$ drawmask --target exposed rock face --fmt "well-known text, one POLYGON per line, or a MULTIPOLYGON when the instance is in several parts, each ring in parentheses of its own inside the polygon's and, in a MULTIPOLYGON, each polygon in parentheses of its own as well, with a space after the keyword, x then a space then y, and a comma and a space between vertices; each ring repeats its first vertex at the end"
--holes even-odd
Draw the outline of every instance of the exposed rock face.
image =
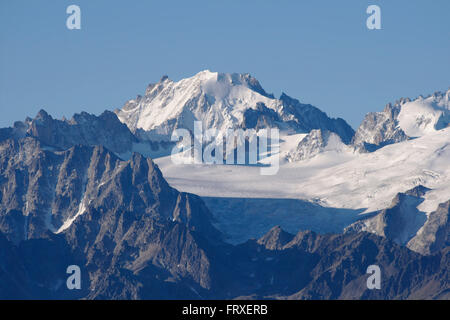
POLYGON ((290 97, 283 93, 280 98, 283 104, 283 108, 282 112, 285 122, 290 123, 294 123, 297 127, 299 132, 309 132, 314 129, 320 129, 323 131, 329 131, 337 134, 345 144, 349 144, 354 136, 355 132, 342 118, 333 119, 329 118, 326 114, 314 106, 307 104, 302 104, 297 100, 290 97))
POLYGON ((266 107, 264 103, 257 103, 255 109, 248 109, 244 112, 243 119, 243 125, 242 125, 244 129, 255 129, 257 130, 267 128, 272 128, 279 127, 282 121, 278 114, 274 111, 266 107))
POLYGON ((403 98, 393 104, 388 104, 382 112, 369 113, 365 118, 357 130, 353 138, 352 143, 355 147, 364 152, 371 152, 386 145, 392 144, 406 140, 410 138, 417 137, 448 127, 450 123, 450 89, 446 92, 437 92, 425 98, 421 96, 412 101, 408 98, 403 98))
POLYGON ((0 296, 26 298, 158 298, 199 298, 200 291, 212 287, 210 265, 205 252, 209 247, 220 243, 221 233, 213 227, 211 214, 200 198, 194 195, 179 192, 168 185, 157 166, 150 160, 135 152, 129 161, 124 161, 102 146, 75 146, 63 151, 48 151, 37 138, 29 136, 18 140, 10 139, 0 143, 0 244, 5 264, 0 266, 0 278, 5 279, 5 288, 0 289, 0 296), (65 286, 66 267, 75 263, 84 269, 84 281, 90 285, 79 292, 69 292, 65 286), (144 284, 153 288, 141 293, 144 284))
POLYGON ((352 148, 344 144, 341 140, 338 135, 332 132, 328 131, 316 130, 312 130, 309 134, 300 141, 296 149, 292 152, 287 155, 287 159, 290 161, 299 161, 308 159, 312 158, 317 155, 326 151, 345 152, 351 152, 352 148))
POLYGON ((135 153, 129 161, 123 161, 102 146, 93 147, 85 146, 76 146, 61 152, 43 150, 39 141, 29 137, 18 141, 10 139, 1 144, 0 161, 0 230, 12 241, 16 243, 26 239, 39 238, 48 231, 59 233, 67 229, 72 223, 93 211, 98 212, 128 213, 136 218, 136 214, 183 222, 194 230, 206 228, 211 235, 216 234, 209 223, 211 216, 201 199, 193 195, 181 193, 169 186, 162 176, 161 172, 153 162, 139 154, 135 153))
POLYGON ((146 246, 142 246, 142 252, 130 242, 131 236, 122 238, 99 235, 98 240, 92 232, 80 236, 77 241, 84 244, 90 242, 91 248, 78 247, 68 235, 58 235, 50 234, 45 238, 25 240, 18 247, 5 239, 0 231, 0 254, 2 258, 0 265, 0 278, 2 282, 0 289, 0 297, 7 299, 178 299, 198 299, 212 284, 210 266, 204 250, 197 244, 196 236, 179 223, 167 222, 158 222, 154 220, 155 228, 147 230, 141 229, 145 234, 137 236, 145 239, 146 246), (68 290, 66 286, 67 275, 66 270, 69 265, 78 265, 81 270, 81 290, 68 290), (150 232, 153 237, 147 237, 150 232))
POLYGON ((450 224, 449 220, 450 212, 450 201, 440 204, 436 211, 430 213, 426 222, 418 232, 415 237, 410 240, 407 245, 410 249, 425 254, 432 254, 450 246, 450 224))
POLYGON ((374 233, 380 236, 386 237, 401 245, 406 245, 417 233, 427 220, 426 214, 418 210, 417 206, 423 201, 422 196, 429 190, 421 185, 403 193, 398 193, 392 202, 390 207, 385 209, 374 215, 356 222, 346 228, 346 231, 366 231, 374 233))
MULTIPOLYGON (((268 248, 259 240, 259 246, 252 240, 238 247, 239 256, 249 255, 243 260, 239 260, 236 255, 232 257, 239 263, 239 267, 254 280, 247 290, 242 293, 241 298, 312 299, 428 299, 448 299, 449 278, 449 254, 447 249, 433 256, 424 257, 405 248, 394 244, 388 239, 364 232, 339 235, 320 235, 307 231, 303 231, 291 236, 292 240, 277 249, 268 248), (382 273, 381 290, 368 290, 366 286, 367 274, 367 267, 373 264, 378 265, 382 273)), ((275 234, 273 229, 269 234, 275 234)))
POLYGON ((137 142, 137 139, 124 124, 119 121, 114 113, 109 111, 104 111, 99 117, 83 112, 80 114, 75 114, 71 120, 60 120, 54 119, 42 109, 33 120, 28 118, 25 122, 16 122, 10 130, 19 138, 26 136, 31 136, 36 138, 43 144, 57 149, 64 150, 76 145, 84 145, 88 146, 103 145, 111 151, 118 153, 124 153, 132 150, 133 143, 137 142))
POLYGON ((292 240, 294 236, 288 233, 283 230, 279 226, 275 226, 265 235, 258 240, 258 244, 263 245, 266 249, 273 250, 277 250, 282 248, 283 247, 292 240))
POLYGON ((397 117, 400 111, 401 105, 398 103, 394 105, 388 104, 382 112, 374 112, 367 114, 360 126, 358 128, 353 138, 352 143, 355 147, 364 152, 371 152, 386 145, 403 141, 408 139, 408 137, 402 129, 398 125, 397 117))
POLYGON ((436 211, 431 212, 428 216, 417 208, 419 204, 423 201, 423 196, 430 190, 422 186, 418 186, 403 193, 399 193, 393 200, 391 206, 367 218, 362 219, 354 223, 346 228, 346 232, 363 231, 367 231, 391 239, 398 244, 406 246, 412 250, 424 255, 428 255, 433 254, 449 246, 450 242, 450 234, 449 213, 450 201, 440 204, 436 211))
POLYGON ((130 221, 134 217, 126 218, 122 215, 118 217, 105 217, 104 220, 111 219, 111 223, 97 227, 95 221, 86 225, 77 225, 65 235, 70 246, 77 248, 85 259, 85 267, 88 271, 90 277, 88 298, 108 298, 133 299, 160 298, 171 299, 190 298, 197 299, 202 297, 202 292, 211 289, 215 281, 212 277, 215 262, 210 261, 209 253, 203 244, 206 238, 178 222, 162 221, 147 216, 139 220, 130 221))
POLYGON ((313 265, 309 274, 312 280, 300 290, 288 296, 291 299, 409 299, 437 298, 442 299, 448 299, 449 277, 449 251, 444 251, 434 256, 422 257, 404 248, 394 245, 389 241, 364 233, 349 235, 330 235, 322 236, 311 233, 301 233, 290 243, 285 248, 291 248, 295 250, 304 250, 317 260, 313 265), (378 265, 382 271, 382 282, 380 290, 367 290, 366 284, 367 274, 365 274, 367 266, 373 264, 378 265))

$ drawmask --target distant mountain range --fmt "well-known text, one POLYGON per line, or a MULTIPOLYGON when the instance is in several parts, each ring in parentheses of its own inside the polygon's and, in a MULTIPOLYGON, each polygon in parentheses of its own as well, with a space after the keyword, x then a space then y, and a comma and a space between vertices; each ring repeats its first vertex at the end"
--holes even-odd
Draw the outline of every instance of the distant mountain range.
POLYGON ((267 93, 256 79, 247 74, 225 74, 203 71, 193 77, 175 82, 164 76, 158 83, 149 85, 143 95, 127 102, 123 108, 96 116, 83 112, 70 119, 55 120, 42 109, 35 118, 16 122, 12 127, 0 129, 0 298, 65 299, 217 299, 246 298, 305 299, 448 299, 450 295, 449 269, 450 137, 450 91, 416 99, 401 99, 380 112, 368 114, 356 132, 342 119, 333 119, 317 108, 282 94, 279 99, 267 93), (280 134, 280 162, 280 172, 274 176, 260 176, 257 166, 237 165, 176 165, 170 159, 172 131, 179 128, 193 130, 193 121, 201 121, 204 128, 216 128, 223 134, 228 129, 250 129, 279 128, 280 134), (82 277, 82 290, 68 290, 65 285, 67 265, 80 265, 82 277), (366 268, 373 264, 379 265, 383 273, 382 290, 368 290, 366 268))

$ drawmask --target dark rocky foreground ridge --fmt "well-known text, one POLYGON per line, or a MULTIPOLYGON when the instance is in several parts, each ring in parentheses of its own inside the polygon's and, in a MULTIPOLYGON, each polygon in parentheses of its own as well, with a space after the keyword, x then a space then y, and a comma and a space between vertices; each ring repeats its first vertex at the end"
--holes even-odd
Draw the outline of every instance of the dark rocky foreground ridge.
MULTIPOLYGON (((364 232, 354 232, 332 235, 321 235, 305 230, 293 236, 275 227, 259 240, 251 240, 235 247, 225 243, 202 199, 194 195, 180 192, 169 186, 158 168, 151 160, 135 152, 128 161, 120 159, 114 152, 120 153, 123 149, 108 139, 108 132, 73 136, 72 125, 83 126, 73 132, 89 132, 91 125, 80 120, 71 125, 51 121, 42 113, 22 131, 20 126, 0 131, 0 299, 224 299, 241 298, 312 299, 450 299, 449 269, 449 247, 445 246, 431 255, 423 256, 388 239, 364 232), (382 285, 380 290, 368 290, 366 268, 374 263, 382 269, 382 285), (81 290, 68 290, 66 286, 68 265, 79 265, 83 281, 81 290), (43 120, 53 123, 57 128, 48 135, 45 126, 33 131, 33 122, 38 126, 43 120)), ((107 120, 127 132, 110 112, 107 120)))
POLYGON ((46 238, 27 240, 15 246, 0 233, 1 262, 0 267, 0 298, 5 299, 71 299, 75 298, 92 299, 270 299, 449 299, 449 248, 431 256, 422 256, 381 237, 366 232, 340 235, 319 235, 312 232, 300 232, 296 235, 285 235, 292 239, 284 244, 283 231, 273 228, 265 237, 236 246, 217 243, 213 245, 200 233, 192 231, 180 222, 157 222, 152 219, 152 229, 143 230, 147 243, 140 247, 123 239, 100 239, 88 249, 74 246, 70 235, 58 235, 48 234, 46 238), (72 264, 80 265, 82 274, 82 290, 67 290, 65 283, 67 266, 72 264), (378 264, 383 272, 381 290, 369 290, 366 286, 366 267, 372 264, 378 264))

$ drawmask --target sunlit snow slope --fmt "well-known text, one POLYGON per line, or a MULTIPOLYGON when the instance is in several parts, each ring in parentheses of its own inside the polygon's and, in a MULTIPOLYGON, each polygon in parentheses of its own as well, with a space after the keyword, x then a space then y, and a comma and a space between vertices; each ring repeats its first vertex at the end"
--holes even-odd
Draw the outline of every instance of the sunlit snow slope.
POLYGON ((345 143, 349 143, 354 133, 353 129, 342 119, 333 119, 317 108, 311 105, 301 103, 283 93, 278 100, 273 95, 266 93, 257 80, 248 74, 231 74, 212 72, 207 70, 199 73, 192 77, 175 82, 164 76, 158 83, 148 85, 145 94, 127 102, 123 108, 115 111, 119 119, 142 138, 154 141, 169 141, 174 130, 178 128, 193 130, 194 121, 200 121, 204 129, 216 129, 224 137, 227 129, 234 128, 254 129, 278 127, 282 132, 297 133, 306 133, 313 129, 329 130, 336 133, 345 143))

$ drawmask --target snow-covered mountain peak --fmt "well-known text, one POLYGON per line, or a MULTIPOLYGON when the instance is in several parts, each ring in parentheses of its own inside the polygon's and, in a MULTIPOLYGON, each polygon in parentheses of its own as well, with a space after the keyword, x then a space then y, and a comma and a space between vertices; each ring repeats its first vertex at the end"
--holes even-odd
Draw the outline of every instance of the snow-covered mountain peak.
POLYGON ((411 138, 423 136, 444 128, 448 127, 450 123, 450 89, 445 92, 437 92, 426 97, 420 96, 413 100, 406 98, 401 98, 393 104, 388 103, 382 112, 374 112, 367 114, 365 118, 356 132, 352 142, 354 146, 361 150, 372 151, 389 144, 400 142, 411 138))
POLYGON ((192 77, 175 82, 164 76, 158 83, 149 85, 144 96, 127 102, 121 110, 115 111, 121 121, 127 124, 132 131, 144 131, 147 137, 154 140, 167 140, 175 128, 183 128, 192 130, 194 121, 202 121, 204 128, 215 128, 220 131, 239 126, 243 121, 245 111, 256 107, 257 103, 263 103, 269 108, 275 110, 280 109, 281 103, 267 95, 257 80, 247 74, 225 74, 205 70, 192 77))
POLYGON ((447 127, 450 123, 450 104, 449 100, 450 94, 450 90, 445 93, 438 92, 425 98, 424 97, 420 97, 413 101, 406 101, 401 104, 401 109, 398 118, 398 126, 410 137, 418 137, 447 127))
POLYGON ((276 127, 283 131, 291 133, 306 133, 314 129, 323 129, 337 133, 345 143, 349 143, 354 131, 343 119, 331 119, 325 113, 310 105, 302 104, 297 100, 291 98, 286 95, 279 99, 275 99, 273 95, 267 93, 256 79, 247 73, 221 73, 204 70, 191 77, 176 82, 164 77, 157 83, 149 85, 143 97, 139 96, 135 99, 128 101, 122 109, 115 111, 119 119, 141 138, 157 141, 168 141, 173 131, 179 127, 193 131, 194 121, 201 121, 204 129, 214 128, 223 136, 227 129, 245 128, 250 129, 260 129, 266 127, 276 127))

